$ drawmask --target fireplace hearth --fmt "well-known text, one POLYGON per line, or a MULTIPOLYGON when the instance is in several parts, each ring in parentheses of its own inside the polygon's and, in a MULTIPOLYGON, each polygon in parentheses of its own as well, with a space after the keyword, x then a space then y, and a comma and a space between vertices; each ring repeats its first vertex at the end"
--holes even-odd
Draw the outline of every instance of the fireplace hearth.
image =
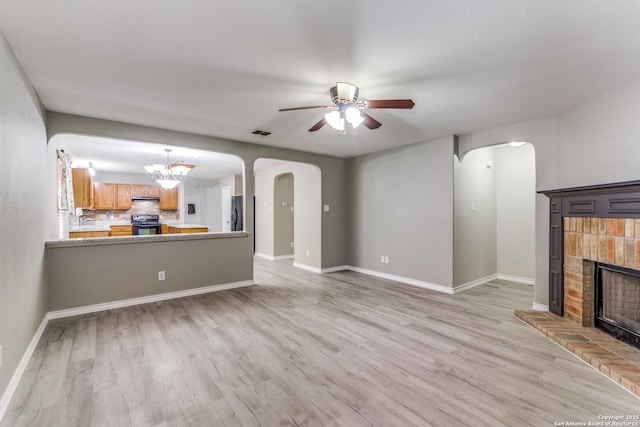
POLYGON ((640 348, 640 271, 623 267, 601 263, 595 263, 595 310, 594 325, 598 328, 623 341, 636 347, 640 348))

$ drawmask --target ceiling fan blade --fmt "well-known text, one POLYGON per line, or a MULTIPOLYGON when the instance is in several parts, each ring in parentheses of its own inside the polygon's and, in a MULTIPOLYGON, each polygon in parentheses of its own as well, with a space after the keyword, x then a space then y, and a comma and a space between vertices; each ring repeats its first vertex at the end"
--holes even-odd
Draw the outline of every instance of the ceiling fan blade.
POLYGON ((309 132, 313 132, 318 130, 322 127, 327 123, 324 117, 322 119, 309 129, 309 132))
POLYGON ((331 108, 335 108, 335 105, 327 106, 329 105, 318 105, 316 106, 297 107, 280 109, 277 111, 282 112, 286 111, 303 110, 312 109, 331 108))
POLYGON ((412 109, 415 104, 412 99, 394 99, 392 100, 375 100, 363 101, 365 108, 383 108, 406 109, 412 109))
POLYGON ((382 124, 375 119, 369 115, 362 111, 360 111, 360 115, 364 118, 363 124, 368 128, 371 129, 375 129, 379 128, 382 124))

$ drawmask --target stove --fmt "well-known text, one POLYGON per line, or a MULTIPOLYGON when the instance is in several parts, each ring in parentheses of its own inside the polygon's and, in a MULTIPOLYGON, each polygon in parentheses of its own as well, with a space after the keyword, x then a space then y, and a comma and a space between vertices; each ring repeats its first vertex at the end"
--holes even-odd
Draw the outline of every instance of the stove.
POLYGON ((132 215, 131 219, 132 229, 132 235, 146 235, 161 234, 161 224, 159 221, 159 215, 143 214, 137 215, 132 215))

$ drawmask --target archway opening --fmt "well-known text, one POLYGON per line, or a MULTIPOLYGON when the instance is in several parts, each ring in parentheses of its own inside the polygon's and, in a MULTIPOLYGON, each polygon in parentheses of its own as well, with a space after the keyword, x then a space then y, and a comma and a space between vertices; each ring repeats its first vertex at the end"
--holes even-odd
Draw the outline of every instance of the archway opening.
POLYGON ((304 163, 269 159, 257 159, 254 165, 255 212, 254 217, 255 255, 272 260, 292 257, 294 266, 317 272, 321 272, 321 172, 318 166, 304 163))
POLYGON ((514 144, 503 143, 473 150, 464 154, 461 161, 454 160, 454 287, 464 289, 498 279, 533 285, 535 280, 535 150, 531 143, 514 144))

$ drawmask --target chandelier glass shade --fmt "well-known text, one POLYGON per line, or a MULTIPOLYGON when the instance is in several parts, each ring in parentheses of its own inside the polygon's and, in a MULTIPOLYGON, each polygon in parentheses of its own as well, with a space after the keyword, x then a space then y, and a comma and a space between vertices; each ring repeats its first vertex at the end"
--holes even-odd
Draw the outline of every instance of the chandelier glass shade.
POLYGON ((170 155, 171 149, 165 149, 167 155, 165 164, 159 164, 147 165, 144 168, 149 178, 156 181, 160 186, 166 189, 173 189, 181 182, 185 181, 188 172, 195 166, 184 162, 170 161, 170 155))

